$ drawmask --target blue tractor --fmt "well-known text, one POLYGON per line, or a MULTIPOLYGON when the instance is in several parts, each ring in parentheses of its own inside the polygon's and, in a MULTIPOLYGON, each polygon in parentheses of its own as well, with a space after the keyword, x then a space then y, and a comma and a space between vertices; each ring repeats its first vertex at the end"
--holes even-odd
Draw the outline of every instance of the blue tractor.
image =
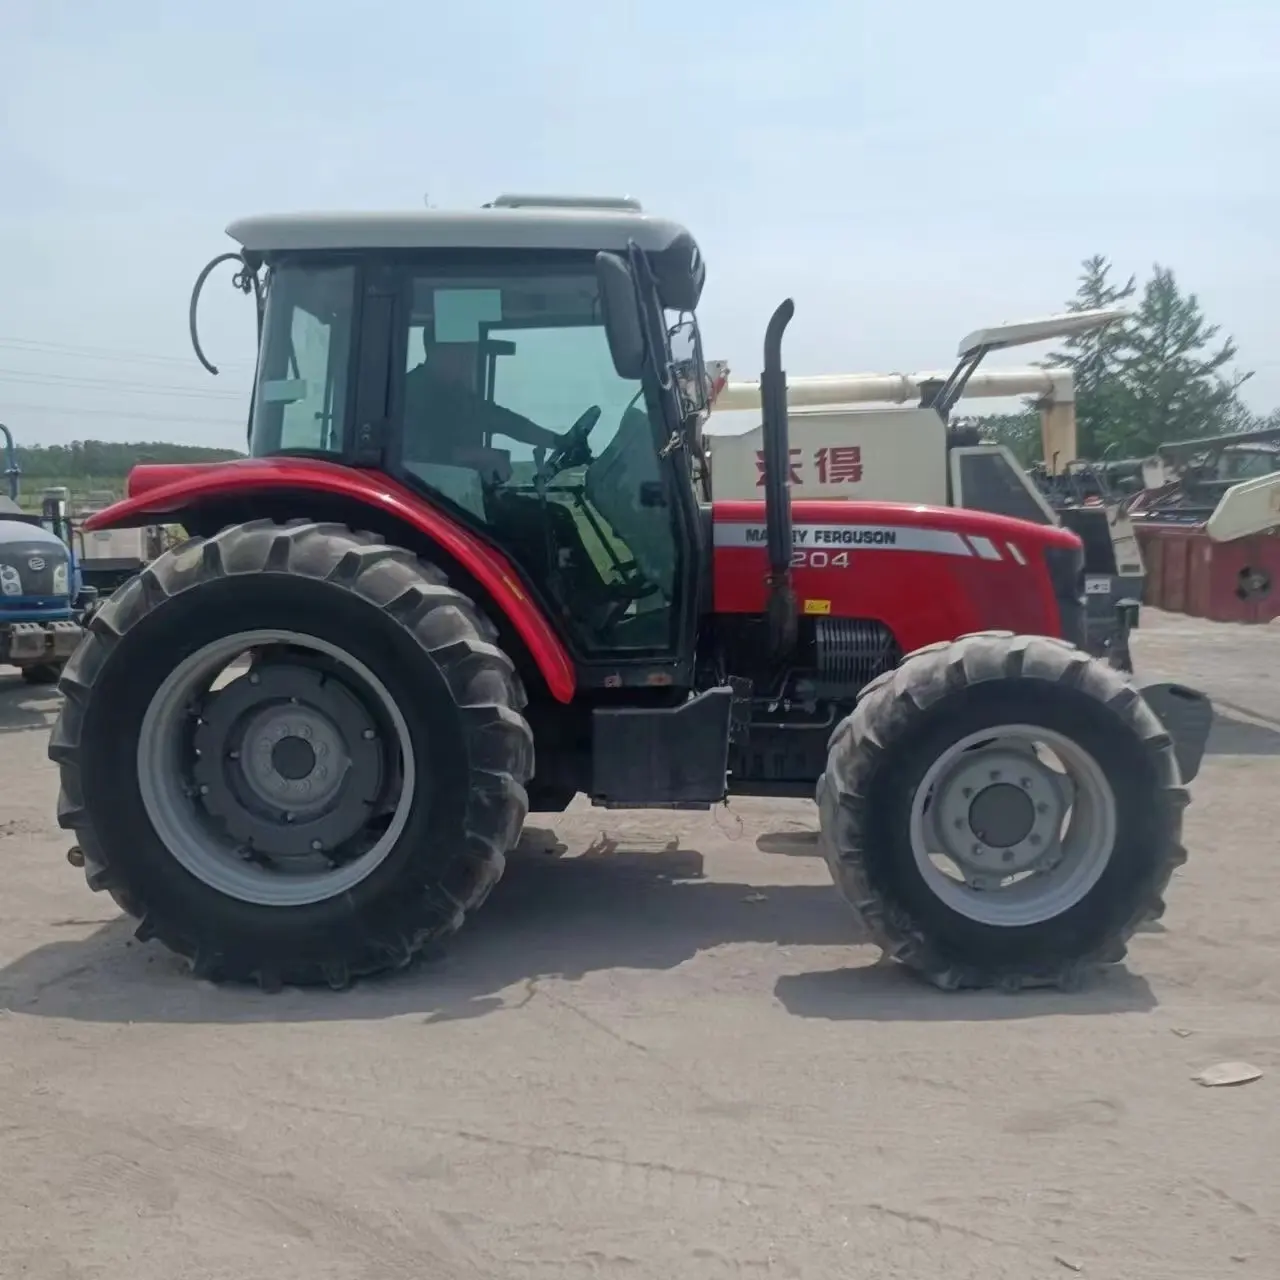
POLYGON ((87 616, 96 601, 96 592, 83 587, 66 502, 57 497, 46 498, 40 515, 25 512, 18 503, 20 470, 11 431, 0 423, 5 450, 5 476, 8 494, 0 497, 0 663, 18 667, 29 684, 55 684, 64 665, 79 644, 87 616))

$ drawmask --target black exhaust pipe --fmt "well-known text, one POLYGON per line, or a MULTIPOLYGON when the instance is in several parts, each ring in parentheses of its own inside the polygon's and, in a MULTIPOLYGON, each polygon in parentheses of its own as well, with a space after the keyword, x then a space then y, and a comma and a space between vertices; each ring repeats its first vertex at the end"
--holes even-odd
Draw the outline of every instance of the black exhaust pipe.
POLYGON ((767 585, 771 648, 776 658, 785 657, 795 646, 797 627, 797 606, 792 583, 791 565, 793 552, 792 524, 789 486, 790 458, 786 376, 781 364, 781 346, 784 333, 795 312, 794 300, 786 299, 777 307, 767 326, 764 343, 764 365, 760 380, 765 491, 765 515, 768 563, 767 585))

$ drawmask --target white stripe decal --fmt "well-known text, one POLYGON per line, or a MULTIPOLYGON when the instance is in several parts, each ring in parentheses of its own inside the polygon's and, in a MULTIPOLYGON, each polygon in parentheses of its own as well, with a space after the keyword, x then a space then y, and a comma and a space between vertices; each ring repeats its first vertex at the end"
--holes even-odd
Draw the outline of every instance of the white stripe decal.
POLYGON ((981 559, 998 561, 1002 559, 1000 551, 988 538, 982 536, 970 535, 968 540, 974 548, 981 559))
POLYGON ((1024 555, 1016 544, 1009 542, 1006 545, 1014 560, 1020 565, 1024 565, 1027 563, 1024 555))
MULTIPOLYGON (((974 552, 959 534, 948 531, 906 526, 832 525, 796 524, 793 528, 793 545, 797 548, 840 550, 890 550, 972 557, 974 552)), ((732 522, 715 522, 713 536, 714 545, 718 547, 766 547, 766 526, 732 522)))

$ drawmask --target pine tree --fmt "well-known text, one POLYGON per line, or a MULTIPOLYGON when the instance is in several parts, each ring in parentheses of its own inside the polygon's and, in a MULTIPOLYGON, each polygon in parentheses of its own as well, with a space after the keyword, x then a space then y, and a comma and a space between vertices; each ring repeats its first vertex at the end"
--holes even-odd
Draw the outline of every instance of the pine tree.
POLYGON ((1126 330, 1118 364, 1118 404, 1113 431, 1124 453, 1134 457, 1150 453, 1162 442, 1212 435, 1235 429, 1246 419, 1237 391, 1252 374, 1227 372, 1238 351, 1229 336, 1216 345, 1221 327, 1207 323, 1195 294, 1181 294, 1173 271, 1157 264, 1145 287, 1134 323, 1126 330))
MULTIPOLYGON (((1075 388, 1078 446, 1081 456, 1096 458, 1116 439, 1117 416, 1122 407, 1118 375, 1126 353, 1129 322, 1117 322, 1100 329, 1066 339, 1064 349, 1052 354, 1040 363, 1052 367, 1068 367, 1072 370, 1075 388)), ((1132 275, 1120 286, 1110 280, 1112 265, 1104 255, 1095 255, 1083 261, 1076 295, 1067 306, 1070 312, 1117 307, 1133 296, 1136 290, 1136 278, 1132 275)))

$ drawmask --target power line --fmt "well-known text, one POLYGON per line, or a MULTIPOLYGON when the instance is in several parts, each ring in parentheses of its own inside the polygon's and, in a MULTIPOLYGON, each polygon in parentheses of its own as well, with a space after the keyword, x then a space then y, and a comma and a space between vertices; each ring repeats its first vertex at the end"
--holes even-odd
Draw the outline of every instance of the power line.
POLYGON ((222 419, 173 415, 161 413, 136 412, 125 409, 119 410, 96 407, 60 406, 56 405, 8 402, 0 404, 0 414, 11 414, 15 412, 32 412, 44 414, 57 414, 72 419, 82 415, 101 416, 124 420, 136 420, 201 425, 218 429, 232 429, 243 431, 246 427, 246 421, 232 422, 222 419))
MULTIPOLYGON (((134 351, 109 347, 68 344, 22 338, 0 337, 0 349, 8 349, 36 354, 58 354, 77 355, 87 359, 110 360, 115 362, 172 365, 180 364, 190 369, 192 362, 191 358, 134 351)), ((242 360, 226 360, 219 366, 253 368, 253 362, 242 360)))
POLYGON ((210 400, 224 400, 243 401, 245 396, 233 391, 216 391, 172 384, 154 384, 107 378, 83 378, 76 375, 52 375, 18 369, 0 368, 0 381, 28 385, 52 386, 91 390, 111 390, 134 394, 151 394, 210 400))

